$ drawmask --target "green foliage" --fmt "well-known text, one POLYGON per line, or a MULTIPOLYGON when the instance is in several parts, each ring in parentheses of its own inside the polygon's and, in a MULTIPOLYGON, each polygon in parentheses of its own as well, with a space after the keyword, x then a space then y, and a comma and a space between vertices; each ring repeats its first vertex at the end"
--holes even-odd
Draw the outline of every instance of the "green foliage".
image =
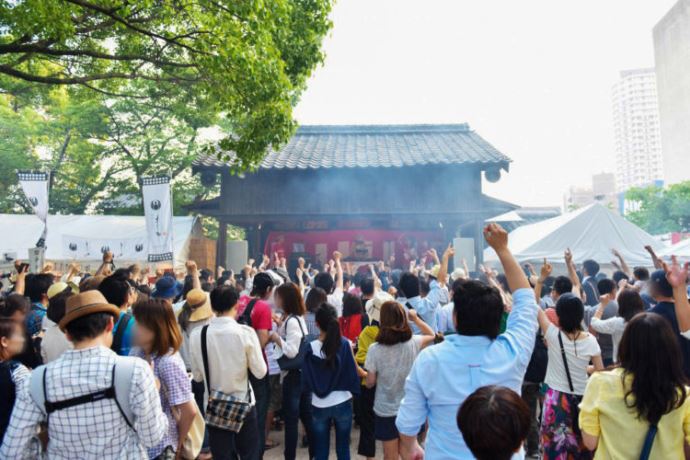
POLYGON ((278 0, 266 1, 198 0, 194 2, 137 0, 22 0, 0 0, 0 77, 0 90, 15 94, 13 86, 18 81, 81 88, 114 99, 123 99, 129 102, 158 105, 175 113, 176 120, 184 120, 180 110, 197 107, 214 118, 219 114, 227 118, 228 132, 219 144, 223 156, 233 160, 238 171, 257 167, 268 148, 276 148, 289 139, 294 129, 292 110, 313 68, 322 61, 321 42, 331 26, 328 16, 332 2, 328 0, 278 0))
POLYGON ((625 217, 652 234, 658 234, 672 232, 690 232, 690 180, 663 189, 658 187, 633 188, 626 193, 626 199, 633 203, 636 210, 628 213, 625 217))

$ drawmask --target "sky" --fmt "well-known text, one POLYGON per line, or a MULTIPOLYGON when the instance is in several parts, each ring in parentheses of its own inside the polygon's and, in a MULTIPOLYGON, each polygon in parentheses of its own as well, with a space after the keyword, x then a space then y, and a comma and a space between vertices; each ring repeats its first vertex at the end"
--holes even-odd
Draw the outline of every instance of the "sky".
POLYGON ((333 29, 324 42, 325 62, 313 74, 294 114, 301 124, 454 123, 468 122, 474 130, 514 160, 509 170, 496 185, 484 182, 485 193, 524 206, 562 206, 564 195, 570 186, 591 186, 591 174, 615 171, 611 106, 611 89, 621 70, 654 66, 652 28, 676 0, 406 0, 337 0, 332 13, 333 29))

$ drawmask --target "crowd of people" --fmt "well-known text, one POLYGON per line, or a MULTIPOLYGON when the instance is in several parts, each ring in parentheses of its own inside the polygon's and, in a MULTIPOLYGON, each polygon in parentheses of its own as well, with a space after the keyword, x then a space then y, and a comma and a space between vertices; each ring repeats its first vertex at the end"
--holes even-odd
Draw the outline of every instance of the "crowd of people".
POLYGON ((172 271, 149 274, 138 265, 116 268, 108 251, 95 274, 85 273, 74 263, 64 275, 49 264, 39 273, 29 273, 27 265, 17 262, 9 284, 0 297, 0 389, 0 459, 44 458, 57 459, 259 459, 280 444, 270 436, 277 427, 283 430, 283 458, 329 459, 332 430, 337 459, 350 459, 351 444, 365 458, 508 460, 529 457, 550 460, 587 459, 678 459, 690 454, 690 303, 688 299, 688 265, 660 260, 649 247, 651 270, 629 266, 614 249, 616 271, 607 277, 594 259, 577 265, 570 250, 564 251, 565 274, 555 276, 554 261, 545 260, 538 272, 529 264, 521 266, 509 251, 507 232, 492 223, 483 230, 486 241, 497 253, 502 271, 482 267, 474 274, 465 266, 448 270, 455 251, 449 246, 440 257, 434 249, 402 270, 392 262, 358 266, 344 261, 339 251, 319 270, 300 259, 295 273, 289 274, 285 258, 264 256, 258 265, 251 259, 241 272, 201 270, 189 260, 183 274, 172 271))

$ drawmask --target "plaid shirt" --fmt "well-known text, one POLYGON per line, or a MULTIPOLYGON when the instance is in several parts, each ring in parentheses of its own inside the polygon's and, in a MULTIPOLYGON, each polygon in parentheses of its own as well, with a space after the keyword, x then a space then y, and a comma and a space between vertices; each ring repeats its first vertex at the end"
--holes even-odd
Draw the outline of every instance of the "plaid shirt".
MULTIPOLYGON (((161 406, 168 420, 168 428, 162 440, 154 447, 148 449, 148 458, 157 458, 167 446, 171 446, 176 451, 178 443, 178 432, 177 423, 172 412, 172 407, 180 405, 193 400, 194 396, 191 387, 191 380, 187 372, 186 367, 179 353, 153 357, 154 376, 161 382, 160 396, 161 406)), ((144 358, 146 354, 139 348, 133 348, 130 355, 144 358)))
MULTIPOLYGON (((49 430, 48 459, 139 459, 146 458, 144 447, 152 447, 158 444, 168 428, 167 420, 161 409, 159 396, 156 389, 153 375, 147 363, 142 360, 135 366, 130 395, 130 403, 134 416, 135 434, 127 424, 113 399, 105 399, 53 412, 50 416, 49 430)), ((62 401, 108 388, 111 384, 112 369, 118 356, 106 347, 95 347, 86 349, 66 351, 62 356, 48 365, 46 376, 47 396, 48 401, 62 401)), ((38 458, 36 454, 28 451, 36 445, 32 440, 39 424, 48 421, 31 397, 29 390, 30 378, 26 380, 18 392, 14 410, 0 452, 0 459, 38 458)))

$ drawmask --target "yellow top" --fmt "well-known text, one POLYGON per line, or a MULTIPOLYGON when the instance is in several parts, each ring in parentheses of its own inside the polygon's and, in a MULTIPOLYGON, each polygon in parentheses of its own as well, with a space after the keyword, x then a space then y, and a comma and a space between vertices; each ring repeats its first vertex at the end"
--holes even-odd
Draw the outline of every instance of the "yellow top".
MULTIPOLYGON (((649 426, 646 421, 638 419, 636 411, 627 407, 623 397, 625 393, 622 378, 623 370, 619 368, 609 371, 596 373, 589 379, 580 408, 579 423, 583 432, 600 438, 594 459, 634 459, 639 458, 649 426)), ((690 388, 688 396, 682 406, 661 417, 649 459, 684 459, 683 439, 690 441, 690 388)), ((626 386, 630 383, 632 377, 626 377, 626 386)))
MULTIPOLYGON (((361 366, 363 366, 366 360, 366 357, 369 346, 375 342, 379 331, 379 327, 374 325, 369 325, 364 328, 361 332, 358 338, 358 342, 357 351, 355 358, 357 363, 361 366)), ((365 380, 363 377, 361 383, 364 387, 365 383, 365 380)))

